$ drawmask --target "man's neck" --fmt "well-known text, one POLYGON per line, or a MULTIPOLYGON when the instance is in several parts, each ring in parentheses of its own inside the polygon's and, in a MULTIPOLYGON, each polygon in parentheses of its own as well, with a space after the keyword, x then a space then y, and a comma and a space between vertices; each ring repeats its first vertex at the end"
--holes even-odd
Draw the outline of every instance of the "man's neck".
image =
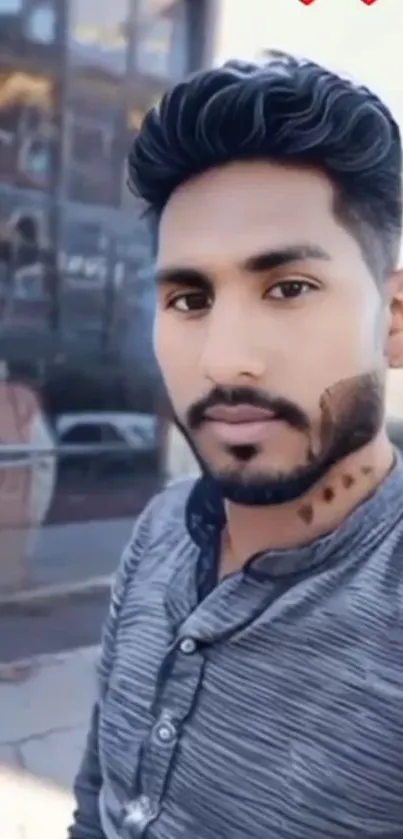
POLYGON ((223 538, 222 563, 222 575, 237 570, 254 554, 264 551, 288 549, 305 545, 334 530, 349 516, 352 511, 371 495, 382 482, 394 465, 394 449, 383 431, 370 445, 356 452, 337 464, 312 488, 302 497, 286 504, 263 507, 245 507, 228 502, 226 506, 227 524, 223 538))

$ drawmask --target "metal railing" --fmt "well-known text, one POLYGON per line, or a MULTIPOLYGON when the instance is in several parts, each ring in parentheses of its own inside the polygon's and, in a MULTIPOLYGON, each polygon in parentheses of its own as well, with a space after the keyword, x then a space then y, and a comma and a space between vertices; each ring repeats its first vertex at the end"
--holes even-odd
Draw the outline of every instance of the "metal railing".
POLYGON ((127 444, 118 443, 80 444, 56 444, 52 447, 35 447, 29 444, 0 444, 0 467, 5 460, 16 459, 34 460, 46 457, 57 457, 69 455, 92 454, 124 453, 129 454, 141 454, 153 451, 152 447, 144 449, 138 449, 127 444))

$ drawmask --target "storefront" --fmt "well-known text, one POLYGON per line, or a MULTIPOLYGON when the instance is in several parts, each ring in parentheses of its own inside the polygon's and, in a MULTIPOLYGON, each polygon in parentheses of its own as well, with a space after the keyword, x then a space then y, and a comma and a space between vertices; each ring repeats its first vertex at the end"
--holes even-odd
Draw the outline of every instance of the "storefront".
POLYGON ((161 481, 161 440, 165 437, 158 416, 160 384, 151 349, 152 285, 149 274, 150 245, 147 231, 126 186, 126 155, 144 113, 171 84, 202 64, 210 35, 210 0, 0 0, 0 529, 0 595, 18 588, 85 579, 88 572, 84 561, 79 566, 73 556, 79 544, 84 555, 98 555, 96 574, 112 570, 134 517, 161 481))

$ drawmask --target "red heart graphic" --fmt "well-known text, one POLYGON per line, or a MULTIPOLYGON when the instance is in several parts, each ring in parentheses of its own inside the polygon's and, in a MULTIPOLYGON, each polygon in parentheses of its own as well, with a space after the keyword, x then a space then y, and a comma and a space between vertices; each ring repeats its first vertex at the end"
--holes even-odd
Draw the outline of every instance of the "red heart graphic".
MULTIPOLYGON (((300 2, 307 6, 311 5, 314 1, 315 0, 300 0, 300 2)), ((374 2, 374 0, 371 1, 374 2)))
POLYGON ((362 0, 362 2, 368 6, 370 6, 376 2, 376 0, 362 0))

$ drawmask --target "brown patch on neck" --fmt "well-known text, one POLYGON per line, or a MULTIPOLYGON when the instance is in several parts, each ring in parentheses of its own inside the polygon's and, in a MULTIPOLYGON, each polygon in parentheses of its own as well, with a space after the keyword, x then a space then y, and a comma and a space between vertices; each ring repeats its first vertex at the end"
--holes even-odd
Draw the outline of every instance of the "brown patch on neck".
POLYGON ((324 488, 322 495, 323 499, 326 503, 330 503, 334 500, 335 496, 335 491, 332 486, 328 486, 324 488))
POLYGON ((305 504, 298 510, 298 514, 303 521, 308 525, 312 523, 314 516, 314 512, 312 504, 305 504))
POLYGON ((355 483, 355 479, 352 475, 348 474, 344 474, 341 479, 343 487, 347 489, 351 488, 354 484, 355 483))
POLYGON ((368 476, 371 475, 374 471, 374 467, 370 466, 364 466, 361 468, 361 472, 364 476, 368 476))

